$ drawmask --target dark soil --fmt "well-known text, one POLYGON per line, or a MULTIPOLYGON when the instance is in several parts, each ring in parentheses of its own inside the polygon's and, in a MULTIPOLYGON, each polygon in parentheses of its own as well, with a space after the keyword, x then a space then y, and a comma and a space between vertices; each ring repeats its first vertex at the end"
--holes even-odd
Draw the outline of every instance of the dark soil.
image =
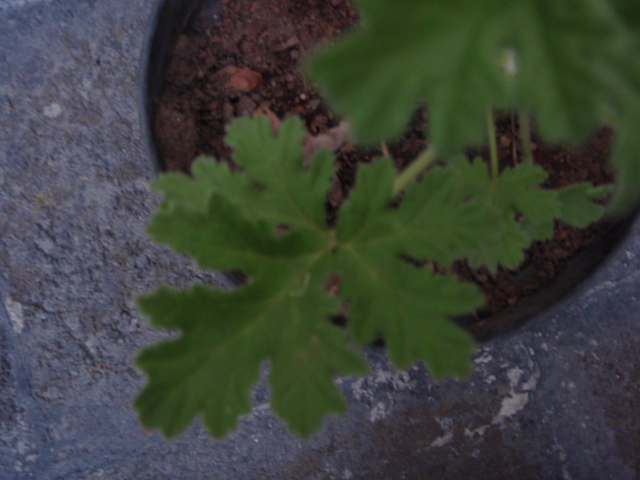
MULTIPOLYGON (((191 162, 199 154, 212 155, 231 164, 231 151, 224 143, 225 126, 236 117, 253 114, 258 110, 271 110, 281 119, 289 115, 299 115, 313 134, 323 133, 340 122, 328 109, 313 86, 307 83, 299 71, 302 60, 319 43, 325 42, 357 25, 357 13, 346 0, 273 0, 266 2, 247 0, 223 0, 220 10, 203 12, 178 39, 166 79, 166 85, 158 107, 155 126, 162 160, 167 170, 189 172, 191 162)), ((581 230, 556 222, 554 239, 533 242, 520 269, 513 271, 502 268, 493 276, 485 268, 471 269, 463 260, 452 267, 462 278, 477 284, 487 298, 487 308, 475 316, 479 319, 503 311, 552 280, 588 245, 598 237, 604 226, 597 224, 581 230)), ((613 134, 610 129, 603 127, 580 149, 546 145, 534 132, 533 145, 535 161, 550 173, 545 187, 556 188, 584 181, 600 184, 613 181, 606 163, 613 134)), ((353 184, 356 166, 381 154, 381 149, 361 150, 346 148, 339 152, 336 184, 328 197, 328 212, 335 211, 353 184)), ((496 120, 500 158, 503 165, 516 165, 522 157, 517 117, 502 113, 496 120)), ((405 167, 425 148, 424 113, 418 112, 412 127, 402 140, 388 147, 399 169, 405 167)), ((488 158, 488 147, 479 147, 467 153, 488 158)))

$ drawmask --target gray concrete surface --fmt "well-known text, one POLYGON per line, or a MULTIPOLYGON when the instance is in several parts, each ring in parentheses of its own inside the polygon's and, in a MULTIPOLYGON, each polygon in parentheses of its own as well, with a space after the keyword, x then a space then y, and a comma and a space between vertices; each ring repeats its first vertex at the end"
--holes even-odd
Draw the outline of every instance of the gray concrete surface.
POLYGON ((212 441, 199 424, 174 441, 142 432, 130 404, 144 377, 131 365, 139 348, 161 337, 134 309, 133 295, 166 282, 179 287, 210 276, 145 239, 143 229, 158 200, 147 188, 154 171, 142 144, 138 115, 138 69, 145 27, 153 10, 153 0, 61 0, 43 1, 1 0, 0 5, 0 480, 324 479, 640 479, 640 227, 589 285, 559 310, 541 317, 515 333, 482 346, 476 357, 476 371, 468 381, 433 383, 420 365, 402 373, 390 370, 381 351, 369 352, 375 370, 366 378, 339 380, 351 404, 347 417, 329 419, 321 433, 304 443, 290 436, 270 412, 264 385, 256 390, 256 409, 228 439, 212 441))

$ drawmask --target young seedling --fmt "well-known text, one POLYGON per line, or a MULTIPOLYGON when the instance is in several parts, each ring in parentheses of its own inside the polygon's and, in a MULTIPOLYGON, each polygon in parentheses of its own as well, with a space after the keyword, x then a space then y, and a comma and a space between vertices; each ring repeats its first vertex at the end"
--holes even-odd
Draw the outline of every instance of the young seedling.
POLYGON ((136 362, 150 380, 134 402, 144 425, 172 436, 181 433, 199 413, 213 436, 224 436, 236 426, 239 416, 251 410, 251 391, 266 360, 270 361, 271 406, 294 432, 306 437, 320 428, 325 414, 344 411, 345 404, 332 376, 362 374, 369 368, 359 349, 382 335, 391 361, 400 369, 422 360, 436 377, 467 375, 474 346, 469 334, 449 320, 480 307, 484 300, 475 286, 461 282, 454 274, 439 274, 406 262, 407 257, 445 265, 466 257, 473 266, 517 268, 532 240, 551 237, 556 219, 582 228, 601 217, 605 208, 591 200, 607 196, 610 189, 582 183, 556 191, 540 188, 548 174, 533 163, 528 124, 528 112, 535 113, 541 133, 551 140, 578 142, 605 120, 618 129, 613 161, 619 172, 610 211, 621 214, 638 201, 640 173, 636 129, 640 123, 640 68, 629 52, 638 53, 638 9, 630 3, 599 0, 395 0, 358 0, 362 27, 312 57, 306 69, 338 112, 349 117, 356 139, 366 143, 385 141, 403 132, 417 103, 428 105, 431 146, 401 173, 383 156, 358 170, 354 187, 339 211, 335 229, 327 225, 325 203, 335 170, 333 153, 324 149, 305 159, 305 129, 296 117, 286 120, 275 134, 267 118, 239 119, 229 126, 226 142, 234 149, 233 159, 243 171, 234 173, 226 165, 204 157, 194 163, 191 177, 174 173, 162 175, 152 186, 165 195, 147 230, 152 238, 192 257, 205 269, 244 271, 248 282, 232 291, 219 291, 200 284, 184 291, 165 287, 139 298, 139 307, 156 327, 180 330, 181 337, 145 349, 136 362), (499 108, 520 112, 524 161, 499 172, 492 111, 499 108), (488 137, 491 153, 489 164, 477 159, 470 162, 460 152, 488 137), (345 329, 329 320, 347 304, 349 321, 345 329), (338 292, 325 288, 329 277, 340 279, 338 292), (633 20, 625 22, 616 8, 633 20))

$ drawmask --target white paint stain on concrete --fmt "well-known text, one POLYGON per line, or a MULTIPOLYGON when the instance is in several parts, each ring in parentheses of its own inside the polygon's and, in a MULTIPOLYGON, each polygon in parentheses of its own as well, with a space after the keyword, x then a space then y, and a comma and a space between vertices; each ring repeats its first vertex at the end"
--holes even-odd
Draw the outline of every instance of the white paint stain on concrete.
POLYGON ((363 377, 355 381, 352 386, 352 392, 355 398, 360 401, 364 399, 373 402, 375 397, 374 392, 380 390, 380 387, 390 385, 395 391, 410 390, 414 389, 416 382, 410 380, 410 376, 408 372, 404 371, 390 371, 381 369, 376 370, 366 377, 363 377))
POLYGON ((396 391, 411 390, 415 388, 416 382, 411 380, 410 374, 406 371, 399 371, 383 369, 376 369, 368 376, 357 379, 352 385, 351 389, 354 396, 360 402, 364 401, 371 405, 369 416, 370 421, 374 423, 387 417, 393 411, 394 405, 394 397, 393 393, 388 391, 389 387, 396 391))
POLYGON ((502 401, 500 410, 494 417, 492 421, 492 425, 502 425, 505 420, 513 417, 525 408, 529 401, 530 397, 528 392, 535 390, 540 376, 540 372, 537 368, 525 381, 521 383, 524 373, 518 366, 507 371, 507 375, 510 385, 510 392, 502 401))
POLYGON ((20 334, 24 327, 24 322, 23 305, 20 303, 9 298, 7 298, 4 304, 9 317, 10 322, 15 333, 20 334))
POLYGON ((488 375, 484 380, 485 383, 489 385, 495 382, 497 379, 495 375, 488 375))
POLYGON ((524 372, 518 367, 517 367, 510 369, 507 373, 507 379, 508 377, 510 383, 510 387, 513 389, 518 383, 524 372))
POLYGON ((431 443, 431 447, 442 447, 444 446, 453 440, 454 435, 453 431, 450 431, 445 434, 437 438, 431 443))
POLYGON ((502 424, 505 419, 513 417, 515 414, 524 409, 529 400, 529 395, 526 391, 525 393, 513 393, 508 397, 504 398, 499 412, 494 418, 492 422, 494 424, 502 424))
POLYGON ((389 414, 388 406, 383 402, 379 402, 370 410, 370 421, 373 423, 385 418, 389 414))
POLYGON ((359 401, 363 399, 372 400, 373 396, 370 389, 364 387, 365 377, 361 377, 354 382, 352 387, 352 391, 355 398, 359 401))
MULTIPOLYGON (((517 366, 508 370, 506 375, 509 381, 509 393, 502 401, 500 409, 493 418, 490 424, 480 426, 474 429, 465 428, 464 432, 465 436, 471 438, 483 436, 488 428, 493 425, 502 426, 506 420, 513 417, 525 408, 529 401, 530 397, 528 392, 533 391, 536 387, 541 374, 539 370, 535 369, 531 376, 521 383, 525 372, 517 366)), ((496 381, 494 376, 493 381, 496 381)))
POLYGON ((485 432, 489 427, 491 425, 484 425, 482 426, 477 428, 473 430, 467 429, 466 427, 464 432, 465 436, 472 438, 476 436, 483 436, 485 432))
POLYGON ((415 382, 410 381, 410 376, 408 372, 404 371, 398 371, 378 370, 373 373, 373 378, 372 380, 375 385, 390 384, 394 390, 412 390, 415 386, 415 382))
POLYGON ((452 418, 448 417, 438 418, 436 417, 435 419, 440 425, 444 432, 444 434, 435 439, 431 444, 431 447, 442 447, 449 443, 453 440, 454 436, 453 426, 454 426, 452 418))
POLYGON ((50 119, 56 118, 62 115, 63 110, 61 106, 57 103, 52 103, 44 108, 43 113, 47 118, 52 118, 50 119))
POLYGON ((537 385, 538 380, 540 376, 540 372, 536 371, 521 387, 523 391, 530 391, 535 389, 537 385))
POLYGON ((485 351, 478 357, 473 360, 477 364, 485 364, 490 362, 494 358, 489 353, 485 351))

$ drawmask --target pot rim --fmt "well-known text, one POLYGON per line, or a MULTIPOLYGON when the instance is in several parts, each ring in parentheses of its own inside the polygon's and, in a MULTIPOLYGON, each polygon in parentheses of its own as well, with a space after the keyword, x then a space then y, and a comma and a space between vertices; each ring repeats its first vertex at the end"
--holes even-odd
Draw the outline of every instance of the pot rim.
POLYGON ((194 13, 200 10, 203 4, 208 3, 216 6, 220 0, 158 0, 155 4, 144 36, 138 73, 138 108, 143 140, 146 149, 152 159, 152 167, 156 176, 164 170, 160 157, 154 132, 153 124, 157 99, 156 95, 161 92, 164 81, 164 76, 160 74, 168 65, 172 50, 179 33, 182 32, 191 19, 194 13), (167 32, 159 28, 166 19, 177 18, 178 20, 171 29, 167 32), (168 45, 164 40, 167 33, 171 37, 168 45))

